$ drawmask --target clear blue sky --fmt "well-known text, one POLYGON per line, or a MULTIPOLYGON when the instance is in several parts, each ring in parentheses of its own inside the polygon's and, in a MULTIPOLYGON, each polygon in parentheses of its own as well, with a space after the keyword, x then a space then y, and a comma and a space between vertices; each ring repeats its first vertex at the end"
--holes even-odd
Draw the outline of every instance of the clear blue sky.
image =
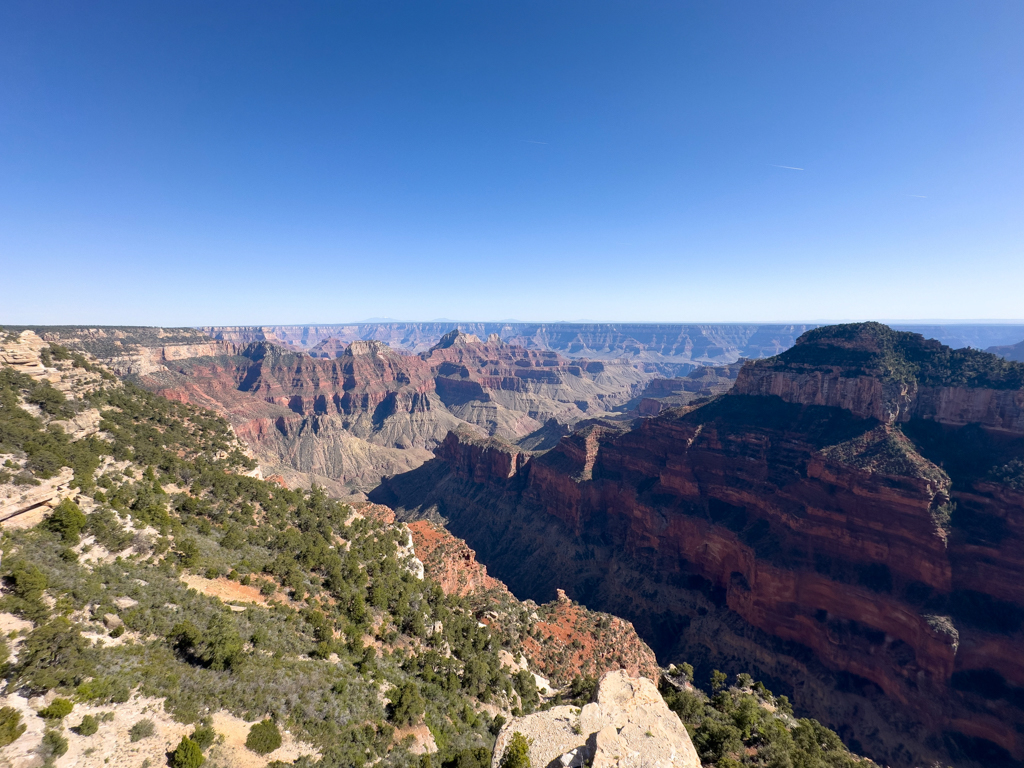
POLYGON ((351 321, 368 317, 551 320, 760 321, 880 318, 1022 318, 1024 308, 1024 2, 900 2, 614 2, 423 2, 49 2, 9 0, 0 5, 0 323, 211 324, 351 321))

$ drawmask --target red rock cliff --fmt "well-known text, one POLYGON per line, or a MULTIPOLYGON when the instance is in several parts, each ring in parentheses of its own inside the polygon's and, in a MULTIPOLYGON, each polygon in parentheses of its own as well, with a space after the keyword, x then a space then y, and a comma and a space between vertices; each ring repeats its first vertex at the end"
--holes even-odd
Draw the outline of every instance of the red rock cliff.
MULTIPOLYGON (((449 474, 426 493, 425 504, 442 498, 453 532, 467 539, 493 571, 522 596, 545 597, 557 585, 587 605, 630 618, 665 661, 682 659, 773 678, 793 693, 797 705, 842 732, 857 748, 894 765, 911 765, 930 758, 965 764, 1024 758, 1024 514, 1023 451, 1020 368, 984 359, 959 360, 953 352, 870 325, 811 335, 779 358, 745 368, 733 392, 701 407, 672 411, 624 433, 593 429, 564 438, 558 447, 508 474, 514 451, 503 462, 468 438, 449 437, 440 456, 449 474)), ((381 489, 397 503, 415 489, 412 476, 381 489)))

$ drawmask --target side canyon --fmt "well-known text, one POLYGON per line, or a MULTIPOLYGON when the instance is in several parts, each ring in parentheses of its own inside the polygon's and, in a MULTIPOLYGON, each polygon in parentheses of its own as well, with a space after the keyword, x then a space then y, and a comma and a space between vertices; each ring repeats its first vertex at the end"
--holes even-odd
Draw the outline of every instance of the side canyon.
MULTIPOLYGON (((399 350, 380 340, 341 337, 337 326, 265 329, 42 329, 45 338, 89 350, 118 373, 168 397, 221 412, 253 451, 264 475, 292 488, 317 483, 339 497, 366 494, 414 525, 419 547, 449 531, 470 546, 487 571, 477 575, 475 558, 458 559, 446 578, 455 579, 461 562, 486 586, 493 575, 519 598, 569 611, 574 603, 629 620, 663 665, 690 661, 705 684, 714 669, 753 675, 792 699, 797 711, 836 729, 851 748, 888 765, 1018 765, 1024 758, 1024 381, 1024 365, 969 348, 957 350, 915 334, 870 323, 818 328, 748 329, 732 340, 706 330, 704 347, 649 327, 640 347, 620 327, 577 341, 540 328, 529 338, 482 325, 443 333, 427 324, 381 325, 399 350)), ((968 327, 959 332, 973 341, 1003 339, 968 327)))
POLYGON ((837 729, 854 748, 892 765, 920 765, 933 760, 982 765, 1013 764, 1024 756, 1024 500, 1024 367, 975 350, 958 350, 874 323, 812 330, 782 356, 745 364, 729 394, 642 420, 630 430, 592 424, 562 439, 557 447, 537 457, 498 440, 455 431, 438 448, 433 462, 388 480, 371 496, 407 517, 440 517, 519 596, 548 601, 559 587, 582 604, 630 619, 663 661, 690 660, 706 678, 712 668, 751 673, 792 695, 797 707, 837 729))

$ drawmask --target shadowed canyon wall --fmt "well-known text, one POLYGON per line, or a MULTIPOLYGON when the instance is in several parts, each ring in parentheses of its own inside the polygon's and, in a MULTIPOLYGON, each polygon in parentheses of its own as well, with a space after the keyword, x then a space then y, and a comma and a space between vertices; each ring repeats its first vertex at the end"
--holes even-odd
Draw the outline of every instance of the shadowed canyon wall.
POLYGON ((580 430, 543 455, 530 456, 512 446, 454 431, 437 449, 433 462, 388 480, 372 495, 407 517, 439 515, 518 596, 547 601, 559 587, 585 605, 629 618, 663 661, 689 660, 706 676, 712 667, 755 674, 793 697, 798 708, 837 729, 853 748, 892 765, 920 765, 937 758, 958 765, 1014 764, 1024 758, 1024 424, 1024 366, 971 350, 957 351, 875 323, 813 330, 784 355, 744 366, 731 392, 700 406, 670 410, 627 431, 595 426, 580 430))

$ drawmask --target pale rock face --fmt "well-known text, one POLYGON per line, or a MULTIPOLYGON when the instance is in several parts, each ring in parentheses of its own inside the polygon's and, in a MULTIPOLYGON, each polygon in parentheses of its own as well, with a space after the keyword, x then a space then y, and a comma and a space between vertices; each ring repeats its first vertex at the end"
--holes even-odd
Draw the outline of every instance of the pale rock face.
POLYGON ((40 352, 48 345, 32 331, 23 331, 10 341, 0 338, 0 364, 8 365, 17 372, 26 374, 36 379, 46 379, 51 378, 52 371, 44 367, 40 359, 40 352))
POLYGON ((510 720, 498 734, 491 768, 497 768, 502 754, 514 733, 519 732, 532 740, 530 755, 532 765, 542 768, 556 761, 567 768, 591 761, 594 768, 698 768, 700 762, 687 732, 676 714, 669 710, 654 684, 645 678, 632 678, 621 670, 605 673, 599 684, 596 701, 580 709, 569 706, 554 707, 548 711, 510 720))
POLYGON ((53 478, 43 481, 37 486, 17 486, 10 484, 0 485, 0 528, 19 528, 30 527, 36 524, 65 498, 74 494, 70 486, 73 479, 73 471, 69 468, 62 468, 59 474, 53 478))
POLYGON ((419 580, 423 580, 425 576, 425 571, 423 562, 416 557, 411 531, 404 524, 400 524, 400 528, 404 531, 406 537, 405 541, 397 546, 397 555, 400 561, 404 562, 408 571, 419 580))
POLYGON ((101 420, 100 412, 94 408, 90 408, 78 413, 71 419, 52 422, 58 426, 74 441, 99 433, 99 427, 101 420))

